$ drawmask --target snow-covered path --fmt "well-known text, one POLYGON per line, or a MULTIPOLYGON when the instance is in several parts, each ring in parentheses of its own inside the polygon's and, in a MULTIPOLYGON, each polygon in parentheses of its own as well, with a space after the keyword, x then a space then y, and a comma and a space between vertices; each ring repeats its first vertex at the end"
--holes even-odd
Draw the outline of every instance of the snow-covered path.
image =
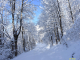
POLYGON ((77 59, 74 60, 80 60, 80 51, 79 53, 80 49, 80 46, 79 48, 80 44, 80 41, 75 42, 77 41, 74 42, 70 41, 72 42, 68 41, 67 41, 69 46, 67 49, 66 46, 61 44, 55 45, 51 48, 49 50, 49 46, 47 46, 44 44, 37 44, 36 48, 30 51, 25 53, 25 52, 11 60, 69 60, 69 58, 72 58, 72 53, 73 55, 73 57, 77 59))

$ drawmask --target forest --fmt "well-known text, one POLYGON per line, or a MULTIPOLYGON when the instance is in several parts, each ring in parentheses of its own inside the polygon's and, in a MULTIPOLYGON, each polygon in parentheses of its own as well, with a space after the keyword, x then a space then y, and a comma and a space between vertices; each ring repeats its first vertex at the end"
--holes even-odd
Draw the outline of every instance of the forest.
POLYGON ((0 0, 0 60, 80 60, 80 51, 79 53, 80 47, 79 47, 80 45, 80 0, 0 0))

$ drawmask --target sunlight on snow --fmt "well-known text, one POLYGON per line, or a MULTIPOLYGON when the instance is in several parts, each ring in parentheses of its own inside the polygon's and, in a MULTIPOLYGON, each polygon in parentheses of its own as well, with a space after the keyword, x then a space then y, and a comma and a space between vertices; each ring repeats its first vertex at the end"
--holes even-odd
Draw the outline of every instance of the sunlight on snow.
POLYGON ((49 45, 45 48, 50 49, 50 44, 47 44, 49 45))

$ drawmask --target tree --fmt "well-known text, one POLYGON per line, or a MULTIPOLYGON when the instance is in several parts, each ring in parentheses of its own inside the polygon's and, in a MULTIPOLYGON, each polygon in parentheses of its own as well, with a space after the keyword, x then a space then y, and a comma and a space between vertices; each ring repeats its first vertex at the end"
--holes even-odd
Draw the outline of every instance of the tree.
MULTIPOLYGON (((38 38, 37 39, 37 35, 36 32, 37 34, 36 28, 34 24, 35 23, 30 22, 26 24, 23 20, 24 24, 23 23, 24 28, 23 33, 24 31, 26 32, 22 34, 24 34, 23 37, 25 41, 25 45, 24 43, 25 47, 22 47, 26 49, 24 50, 27 51, 32 50, 35 46, 36 42, 38 38)), ((23 40, 23 42, 24 42, 24 41, 23 40)))
MULTIPOLYGON (((6 0, 2 0, 1 2, 0 0, 0 21, 3 25, 4 23, 4 16, 3 12, 5 8, 4 6, 6 5, 5 1, 6 3, 6 0), (2 3, 3 3, 3 4, 2 5, 2 3)), ((4 26, 2 25, 0 25, 2 32, 2 34, 0 31, 1 35, 0 33, 0 38, 2 38, 4 39, 4 32, 3 34, 4 30, 4 26)), ((3 39, 0 40, 1 41, 3 39)), ((3 44, 1 42, 0 43, 3 44)))
MULTIPOLYGON (((32 18, 33 13, 34 15, 33 11, 35 10, 34 5, 32 5, 30 1, 30 4, 29 2, 25 0, 19 0, 21 1, 20 4, 21 5, 17 5, 17 3, 19 3, 19 1, 15 0, 10 0, 9 3, 10 1, 11 10, 12 14, 11 12, 12 16, 12 22, 13 30, 13 34, 15 45, 15 56, 17 56, 17 43, 18 37, 20 34, 23 23, 22 22, 23 20, 32 18), (18 26, 15 24, 16 20, 19 20, 19 22, 20 24, 18 28, 15 28, 18 26), (17 6, 19 8, 16 8, 16 6, 17 6), (29 8, 32 7, 32 9, 29 8), (28 16, 27 18, 25 17, 28 16), (23 16, 23 14, 24 14, 24 15, 23 16), (32 14, 32 15, 31 16, 31 14, 32 14), (18 19, 16 19, 16 18, 17 18, 18 19)), ((18 24, 18 23, 17 22, 17 24, 18 24)), ((23 35, 23 32, 22 33, 23 35)), ((24 44, 24 43, 23 42, 23 44, 24 44)), ((12 50, 13 52, 13 49, 12 50)))
POLYGON ((53 41, 51 42, 53 42, 54 38, 53 40, 52 39, 52 35, 56 36, 55 37, 55 40, 57 44, 59 40, 60 41, 64 34, 65 32, 66 34, 66 31, 72 27, 74 19, 74 14, 76 13, 73 13, 72 8, 73 1, 71 2, 70 0, 64 1, 66 0, 52 0, 46 1, 48 0, 42 0, 42 3, 43 7, 42 12, 39 18, 39 23, 40 27, 43 27, 43 31, 42 29, 40 32, 42 31, 44 34, 44 39, 45 41, 45 37, 51 38, 47 40, 51 40, 53 41))
MULTIPOLYGON (((61 28, 62 29, 62 25, 61 25, 61 17, 60 17, 60 11, 58 11, 59 5, 57 4, 57 1, 54 1, 54 0, 49 0, 48 2, 47 0, 43 0, 43 1, 42 3, 44 8, 41 15, 41 14, 39 19, 40 21, 39 21, 39 25, 44 28, 44 31, 42 31, 46 33, 44 37, 48 37, 48 40, 50 40, 51 41, 51 45, 53 45, 53 41, 54 39, 53 38, 55 38, 57 44, 57 41, 60 41, 60 36, 59 36, 60 34, 59 34, 59 29, 58 28, 59 28, 59 25, 61 28), (60 22, 59 22, 59 18, 60 18, 60 22), (49 4, 49 3, 51 3, 49 4), (57 17, 59 17, 57 18, 57 17), (57 5, 58 5, 58 6, 57 5)), ((62 30, 61 30, 61 33, 63 34, 62 30)))

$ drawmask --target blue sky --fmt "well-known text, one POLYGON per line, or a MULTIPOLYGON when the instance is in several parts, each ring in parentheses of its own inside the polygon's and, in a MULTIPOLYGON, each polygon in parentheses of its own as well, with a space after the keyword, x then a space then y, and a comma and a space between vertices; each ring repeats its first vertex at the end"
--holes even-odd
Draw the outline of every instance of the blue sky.
POLYGON ((36 5, 38 5, 37 8, 37 10, 35 12, 36 16, 34 16, 34 19, 32 21, 36 24, 37 24, 39 15, 40 15, 41 11, 42 10, 38 7, 41 5, 41 1, 39 0, 33 0, 33 2, 32 3, 36 5))
MULTIPOLYGON (((41 14, 41 10, 39 6, 41 6, 41 0, 32 0, 34 1, 30 0, 29 0, 27 1, 33 1, 31 2, 35 5, 37 5, 37 10, 35 11, 35 15, 33 20, 31 21, 36 25, 37 24, 39 15, 41 14)), ((9 21, 12 22, 12 21, 13 20, 9 21)))

